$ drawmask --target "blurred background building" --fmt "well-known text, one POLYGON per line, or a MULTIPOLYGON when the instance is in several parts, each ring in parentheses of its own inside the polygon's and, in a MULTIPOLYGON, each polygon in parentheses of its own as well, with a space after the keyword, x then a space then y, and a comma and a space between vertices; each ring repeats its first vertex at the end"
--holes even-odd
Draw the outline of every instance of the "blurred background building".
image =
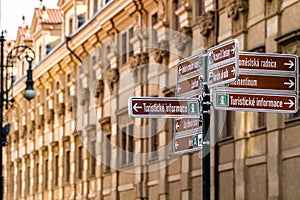
MULTIPOLYGON (((36 51, 33 74, 35 83, 36 97, 29 102, 23 96, 26 69, 24 63, 20 62, 15 72, 14 107, 8 110, 7 119, 12 125, 8 140, 9 145, 4 148, 3 174, 5 179, 4 199, 100 199, 107 200, 158 199, 162 200, 175 199, 202 199, 202 152, 191 153, 173 157, 171 147, 165 147, 172 143, 173 131, 173 121, 157 119, 131 119, 128 115, 127 101, 130 96, 175 96, 176 70, 178 61, 201 50, 200 46, 205 49, 234 38, 238 39, 241 51, 270 52, 300 54, 300 1, 296 0, 204 0, 135 0, 131 1, 113 0, 58 0, 58 9, 47 8, 43 5, 35 10, 31 24, 19 27, 16 41, 6 41, 7 52, 14 45, 26 44, 36 51), (184 35, 174 33, 166 29, 177 31, 184 35)), ((297 199, 300 195, 300 134, 300 114, 285 114, 242 112, 217 112, 212 110, 211 134, 219 140, 211 147, 211 199, 297 199)))

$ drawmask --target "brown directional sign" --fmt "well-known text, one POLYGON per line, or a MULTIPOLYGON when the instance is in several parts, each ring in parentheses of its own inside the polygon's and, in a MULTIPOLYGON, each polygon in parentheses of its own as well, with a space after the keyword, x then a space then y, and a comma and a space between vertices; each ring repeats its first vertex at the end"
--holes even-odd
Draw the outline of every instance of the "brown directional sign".
POLYGON ((239 57, 238 48, 238 41, 236 40, 231 40, 233 41, 226 42, 224 43, 213 47, 208 50, 208 86, 209 88, 218 86, 226 84, 233 81, 237 80, 239 71, 238 61, 239 57))
POLYGON ((196 118, 180 118, 175 120, 175 134, 176 134, 189 131, 193 131, 197 130, 201 131, 202 126, 201 125, 200 119, 196 118))
POLYGON ((285 113, 293 113, 297 112, 298 108, 298 100, 296 95, 287 95, 265 94, 251 94, 241 93, 229 91, 220 91, 216 90, 214 94, 214 101, 213 105, 216 110, 225 110, 248 111, 268 112, 285 113))
POLYGON ((184 80, 178 82, 177 87, 177 96, 182 96, 182 95, 193 91, 197 93, 195 93, 191 95, 195 95, 199 93, 200 87, 201 76, 199 75, 195 75, 195 76, 188 78, 184 80))
POLYGON ((221 85, 235 81, 237 78, 236 67, 235 63, 231 63, 227 65, 226 65, 211 69, 208 70, 208 78, 209 86, 212 87, 222 84, 221 85))
POLYGON ((262 75, 256 74, 242 74, 240 73, 238 80, 230 83, 228 84, 229 88, 233 88, 254 89, 263 89, 265 93, 267 89, 268 90, 278 90, 296 92, 297 82, 297 78, 294 76, 280 76, 268 75, 260 74, 262 75))
POLYGON ((182 77, 182 76, 186 76, 196 72, 200 73, 201 63, 200 64, 201 56, 200 54, 197 54, 182 60, 178 63, 177 72, 177 77, 178 79, 182 77))
POLYGON ((187 118, 199 118, 200 114, 200 103, 198 99, 166 98, 152 97, 130 97, 128 104, 129 110, 129 114, 131 117, 150 118, 180 118, 178 117, 187 118))
POLYGON ((240 52, 239 55, 239 67, 242 71, 242 69, 255 70, 268 70, 281 71, 296 72, 297 70, 298 63, 298 59, 296 55, 286 54, 276 54, 264 53, 244 52, 240 52))
POLYGON ((193 96, 200 94, 200 81, 203 76, 203 55, 201 54, 197 54, 192 56, 191 56, 179 61, 178 63, 177 72, 177 79, 176 96, 181 97, 190 98, 193 96))
POLYGON ((221 44, 220 44, 209 49, 208 50, 208 68, 213 68, 223 64, 227 64, 233 62, 237 62, 239 54, 238 53, 238 41, 235 39, 221 44))
POLYGON ((174 137, 173 146, 174 152, 175 154, 179 154, 196 151, 202 149, 202 134, 199 134, 195 133, 190 135, 176 136, 174 137))

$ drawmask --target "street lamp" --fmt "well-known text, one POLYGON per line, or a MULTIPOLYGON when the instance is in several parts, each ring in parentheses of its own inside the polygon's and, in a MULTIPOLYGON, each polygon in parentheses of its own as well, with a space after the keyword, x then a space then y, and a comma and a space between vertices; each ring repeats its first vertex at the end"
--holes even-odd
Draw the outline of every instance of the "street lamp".
POLYGON ((3 125, 4 113, 4 105, 8 108, 9 103, 13 103, 13 98, 8 96, 13 86, 14 79, 13 74, 14 61, 17 57, 20 60, 25 59, 29 63, 29 67, 27 71, 27 75, 26 86, 24 94, 25 98, 29 101, 35 97, 35 93, 33 85, 35 84, 32 78, 32 62, 35 56, 34 51, 28 46, 23 45, 19 46, 15 46, 7 55, 6 65, 4 65, 4 43, 5 41, 4 34, 2 31, 0 38, 0 46, 1 50, 0 51, 0 78, 1 82, 0 93, 0 199, 3 200, 4 186, 4 182, 2 174, 2 158, 3 160, 2 154, 3 146, 9 145, 6 138, 9 133, 10 128, 10 124, 3 125), (11 82, 8 85, 8 79, 10 78, 11 82), (11 77, 8 76, 11 72, 11 77))

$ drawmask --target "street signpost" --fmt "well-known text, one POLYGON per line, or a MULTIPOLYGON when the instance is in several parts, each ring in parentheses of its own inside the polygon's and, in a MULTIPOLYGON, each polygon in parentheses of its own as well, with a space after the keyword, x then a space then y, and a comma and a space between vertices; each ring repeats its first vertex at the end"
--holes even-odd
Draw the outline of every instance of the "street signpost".
POLYGON ((185 135, 175 136, 173 140, 174 148, 174 153, 177 154, 181 154, 191 152, 198 150, 198 151, 202 149, 202 133, 195 133, 193 134, 185 135))
POLYGON ((209 88, 213 88, 213 105, 216 110, 252 111, 263 112, 286 113, 294 113, 298 111, 299 72, 298 59, 297 55, 244 52, 238 52, 238 41, 235 39, 213 47, 202 53, 194 55, 179 61, 177 68, 177 75, 176 98, 142 97, 130 97, 128 104, 128 112, 131 117, 150 118, 175 118, 174 123, 173 152, 178 155, 203 150, 202 168, 203 180, 203 199, 210 199, 210 135, 209 131, 210 117, 210 99, 209 88))
POLYGON ((214 108, 218 110, 223 110, 246 111, 268 112, 283 113, 295 113, 297 110, 298 101, 296 95, 289 95, 263 94, 253 94, 237 92, 229 91, 216 91, 214 94, 214 108))
POLYGON ((131 97, 128 102, 129 110, 129 114, 131 117, 148 118, 176 118, 180 117, 195 118, 200 118, 200 103, 198 99, 193 99, 171 98, 148 97, 131 97))
POLYGON ((239 62, 238 41, 236 40, 231 40, 231 41, 215 46, 209 49, 208 50, 208 86, 209 88, 218 86, 226 84, 233 81, 237 80, 239 71, 239 65, 238 60, 239 62))

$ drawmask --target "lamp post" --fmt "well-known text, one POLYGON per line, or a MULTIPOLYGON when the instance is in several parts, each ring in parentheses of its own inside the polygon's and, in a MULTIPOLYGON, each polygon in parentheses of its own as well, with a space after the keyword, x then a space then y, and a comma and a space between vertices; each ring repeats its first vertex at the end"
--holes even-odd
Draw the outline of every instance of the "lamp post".
POLYGON ((27 71, 27 75, 26 86, 24 94, 25 98, 29 101, 34 98, 35 94, 34 88, 33 86, 34 82, 32 78, 32 62, 35 56, 34 51, 28 46, 22 45, 24 46, 16 46, 8 53, 7 58, 7 63, 8 64, 4 65, 4 43, 5 41, 4 34, 2 31, 0 38, 0 49, 1 47, 0 54, 0 78, 1 82, 0 95, 0 199, 3 200, 4 186, 4 179, 2 174, 3 146, 9 145, 6 138, 9 133, 10 128, 10 124, 8 122, 5 126, 3 122, 4 118, 4 104, 8 108, 9 103, 13 103, 13 98, 8 96, 12 88, 14 79, 12 73, 11 75, 11 81, 9 86, 8 81, 9 77, 8 75, 10 66, 11 67, 11 74, 13 70, 14 60, 15 58, 22 59, 26 59, 29 65, 29 67, 27 71))

